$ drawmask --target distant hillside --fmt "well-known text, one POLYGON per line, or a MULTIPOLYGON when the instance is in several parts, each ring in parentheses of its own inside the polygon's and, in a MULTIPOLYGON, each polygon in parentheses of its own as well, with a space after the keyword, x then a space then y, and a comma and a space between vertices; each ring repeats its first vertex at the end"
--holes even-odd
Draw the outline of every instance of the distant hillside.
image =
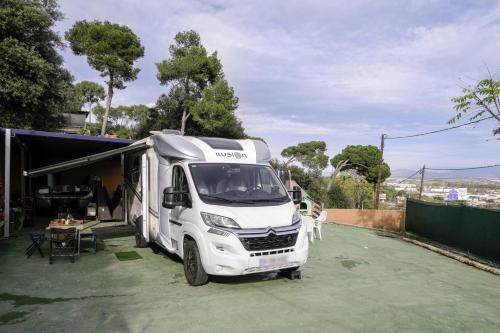
MULTIPOLYGON (((485 178, 489 178, 500 179, 500 167, 495 167, 491 168, 468 170, 446 171, 438 171, 426 170, 425 177, 427 179, 433 178, 434 179, 464 179, 485 178)), ((413 174, 417 170, 399 169, 391 170, 391 178, 404 178, 408 177, 413 174)), ((419 174, 414 177, 418 178, 419 174)))

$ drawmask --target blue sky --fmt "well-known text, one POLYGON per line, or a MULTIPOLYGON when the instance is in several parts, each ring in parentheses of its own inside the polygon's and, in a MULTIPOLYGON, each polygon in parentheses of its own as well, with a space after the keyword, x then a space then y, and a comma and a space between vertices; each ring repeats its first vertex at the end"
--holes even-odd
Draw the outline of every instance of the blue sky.
MULTIPOLYGON (((240 100, 237 114, 249 134, 265 138, 276 157, 283 147, 311 140, 327 141, 329 155, 333 156, 348 144, 379 144, 381 133, 397 136, 443 128, 454 114, 450 98, 460 95, 462 83, 472 83, 485 76, 488 68, 492 71, 500 70, 500 3, 496 1, 289 1, 203 1, 61 0, 60 4, 66 18, 55 27, 62 35, 76 20, 107 20, 129 26, 140 38, 145 48, 145 57, 136 63, 141 69, 138 79, 114 95, 113 105, 142 103, 152 105, 166 89, 157 82, 155 64, 168 57, 168 47, 178 31, 194 29, 201 35, 203 43, 209 52, 217 50, 224 67, 225 74, 240 100)), ((465 167, 500 163, 500 141, 493 139, 491 133, 495 124, 484 122, 478 125, 420 138, 387 142, 386 159, 393 169, 418 169, 423 164, 433 167, 465 167)), ((68 48, 62 52, 66 67, 71 70, 77 81, 88 80, 103 82, 98 73, 88 66, 84 57, 74 56, 68 48)))

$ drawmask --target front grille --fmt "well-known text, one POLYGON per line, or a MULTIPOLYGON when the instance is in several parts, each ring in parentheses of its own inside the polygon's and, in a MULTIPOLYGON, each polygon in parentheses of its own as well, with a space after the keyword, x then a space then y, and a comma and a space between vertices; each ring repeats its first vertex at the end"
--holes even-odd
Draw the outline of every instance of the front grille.
POLYGON ((294 252, 294 250, 293 248, 290 248, 286 249, 280 249, 272 250, 268 251, 256 252, 250 254, 250 257, 267 256, 272 255, 285 253, 289 253, 294 252))
POLYGON ((272 233, 267 236, 261 237, 241 237, 240 239, 245 249, 249 251, 257 251, 283 248, 290 247, 295 245, 297 239, 298 233, 294 233, 283 235, 277 235, 272 233))

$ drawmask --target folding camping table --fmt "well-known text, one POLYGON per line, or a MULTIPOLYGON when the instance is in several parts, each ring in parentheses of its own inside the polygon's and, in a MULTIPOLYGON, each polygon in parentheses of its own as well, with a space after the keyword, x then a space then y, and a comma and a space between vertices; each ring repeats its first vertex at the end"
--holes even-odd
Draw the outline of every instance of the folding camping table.
POLYGON ((77 256, 79 256, 80 252, 80 247, 81 233, 82 231, 90 228, 100 223, 101 222, 96 220, 94 221, 90 221, 79 224, 54 224, 52 223, 48 225, 45 229, 50 231, 51 228, 64 229, 75 228, 77 232, 77 256))

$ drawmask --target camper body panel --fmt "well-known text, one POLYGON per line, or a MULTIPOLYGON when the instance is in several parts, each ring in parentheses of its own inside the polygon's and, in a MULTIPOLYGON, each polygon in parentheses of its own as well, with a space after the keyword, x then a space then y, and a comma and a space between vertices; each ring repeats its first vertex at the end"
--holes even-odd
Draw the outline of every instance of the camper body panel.
POLYGON ((156 232, 155 239, 156 243, 162 246, 170 252, 173 253, 177 250, 176 244, 173 244, 171 236, 171 226, 169 222, 170 210, 162 206, 161 199, 163 189, 170 185, 171 173, 171 165, 168 160, 158 156, 158 170, 156 180, 153 184, 157 188, 158 198, 159 223, 158 228, 156 232))
POLYGON ((159 200, 158 185, 157 185, 159 178, 159 164, 158 157, 153 148, 149 148, 145 154, 147 158, 148 170, 148 204, 148 209, 147 213, 150 232, 150 240, 156 240, 157 238, 160 224, 159 207, 159 200))
POLYGON ((128 224, 136 224, 138 220, 142 220, 143 208, 142 200, 143 196, 143 185, 144 172, 143 168, 144 162, 143 160, 144 152, 136 152, 124 155, 124 165, 124 178, 126 193, 126 198, 128 201, 126 206, 127 210, 126 216, 128 224))

